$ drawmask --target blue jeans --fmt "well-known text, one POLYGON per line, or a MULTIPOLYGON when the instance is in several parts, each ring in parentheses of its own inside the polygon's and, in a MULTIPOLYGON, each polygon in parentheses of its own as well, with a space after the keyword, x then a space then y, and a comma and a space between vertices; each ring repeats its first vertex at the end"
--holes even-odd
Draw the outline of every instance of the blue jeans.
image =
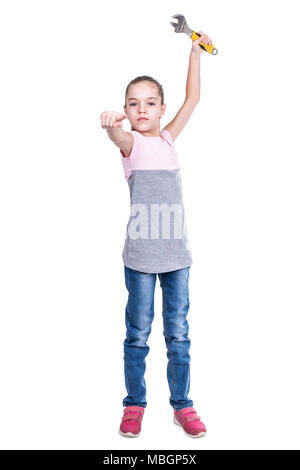
POLYGON ((134 270, 124 265, 126 287, 129 294, 125 311, 126 337, 124 344, 124 363, 125 383, 128 395, 123 399, 123 406, 147 406, 146 395, 146 385, 144 377, 146 366, 145 359, 150 349, 147 343, 154 315, 154 295, 156 280, 158 274, 162 293, 162 310, 164 330, 163 332, 167 349, 168 364, 167 369, 167 376, 170 392, 170 404, 176 410, 189 406, 193 406, 193 401, 188 396, 190 385, 190 358, 189 354, 190 342, 188 336, 189 326, 186 318, 189 310, 189 278, 190 266, 185 268, 165 273, 149 274, 134 270))

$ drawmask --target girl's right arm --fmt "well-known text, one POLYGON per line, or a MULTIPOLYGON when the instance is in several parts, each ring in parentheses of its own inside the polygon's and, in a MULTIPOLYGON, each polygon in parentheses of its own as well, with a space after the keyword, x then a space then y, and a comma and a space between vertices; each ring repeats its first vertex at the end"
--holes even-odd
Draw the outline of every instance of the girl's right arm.
POLYGON ((102 128, 105 128, 109 137, 119 148, 124 153, 124 157, 128 157, 130 155, 133 145, 134 140, 132 134, 123 130, 122 127, 122 120, 126 118, 126 115, 115 111, 106 111, 102 112, 100 116, 102 128))

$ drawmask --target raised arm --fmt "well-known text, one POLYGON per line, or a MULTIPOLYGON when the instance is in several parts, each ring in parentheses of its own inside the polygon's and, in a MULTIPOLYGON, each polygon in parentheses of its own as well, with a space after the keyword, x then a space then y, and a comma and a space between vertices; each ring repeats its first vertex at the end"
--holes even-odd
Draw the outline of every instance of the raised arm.
POLYGON ((212 44, 211 40, 207 35, 200 31, 197 32, 201 36, 196 40, 192 42, 192 48, 190 52, 189 63, 186 86, 186 96, 183 104, 172 121, 163 129, 169 131, 174 141, 187 123, 192 113, 200 99, 200 56, 204 51, 198 44, 201 42, 207 44, 212 44))

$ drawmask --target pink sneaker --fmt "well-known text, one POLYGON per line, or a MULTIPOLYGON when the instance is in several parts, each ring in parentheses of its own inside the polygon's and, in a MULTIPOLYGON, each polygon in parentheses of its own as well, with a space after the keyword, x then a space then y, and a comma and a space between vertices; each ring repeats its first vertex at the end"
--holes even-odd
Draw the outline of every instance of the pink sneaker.
POLYGON ((145 409, 144 407, 136 406, 127 406, 123 411, 123 415, 119 430, 120 434, 126 437, 138 437, 140 434, 142 421, 145 409))
POLYGON ((195 409, 192 407, 186 407, 176 411, 174 409, 174 415, 173 419, 174 423, 182 427, 187 435, 194 438, 200 437, 206 435, 206 426, 202 423, 200 418, 197 414, 195 409))

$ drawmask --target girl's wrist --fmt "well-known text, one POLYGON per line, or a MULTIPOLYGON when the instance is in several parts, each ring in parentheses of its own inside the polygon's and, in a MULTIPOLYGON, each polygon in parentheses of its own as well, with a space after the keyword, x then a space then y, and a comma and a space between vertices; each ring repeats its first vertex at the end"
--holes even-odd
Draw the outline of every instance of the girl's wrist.
POLYGON ((192 58, 196 57, 200 59, 201 55, 201 52, 195 51, 193 48, 190 53, 190 56, 194 57, 192 58))
POLYGON ((200 46, 198 46, 199 50, 194 48, 195 47, 192 47, 190 53, 192 54, 200 57, 201 55, 201 50, 202 50, 200 46))

